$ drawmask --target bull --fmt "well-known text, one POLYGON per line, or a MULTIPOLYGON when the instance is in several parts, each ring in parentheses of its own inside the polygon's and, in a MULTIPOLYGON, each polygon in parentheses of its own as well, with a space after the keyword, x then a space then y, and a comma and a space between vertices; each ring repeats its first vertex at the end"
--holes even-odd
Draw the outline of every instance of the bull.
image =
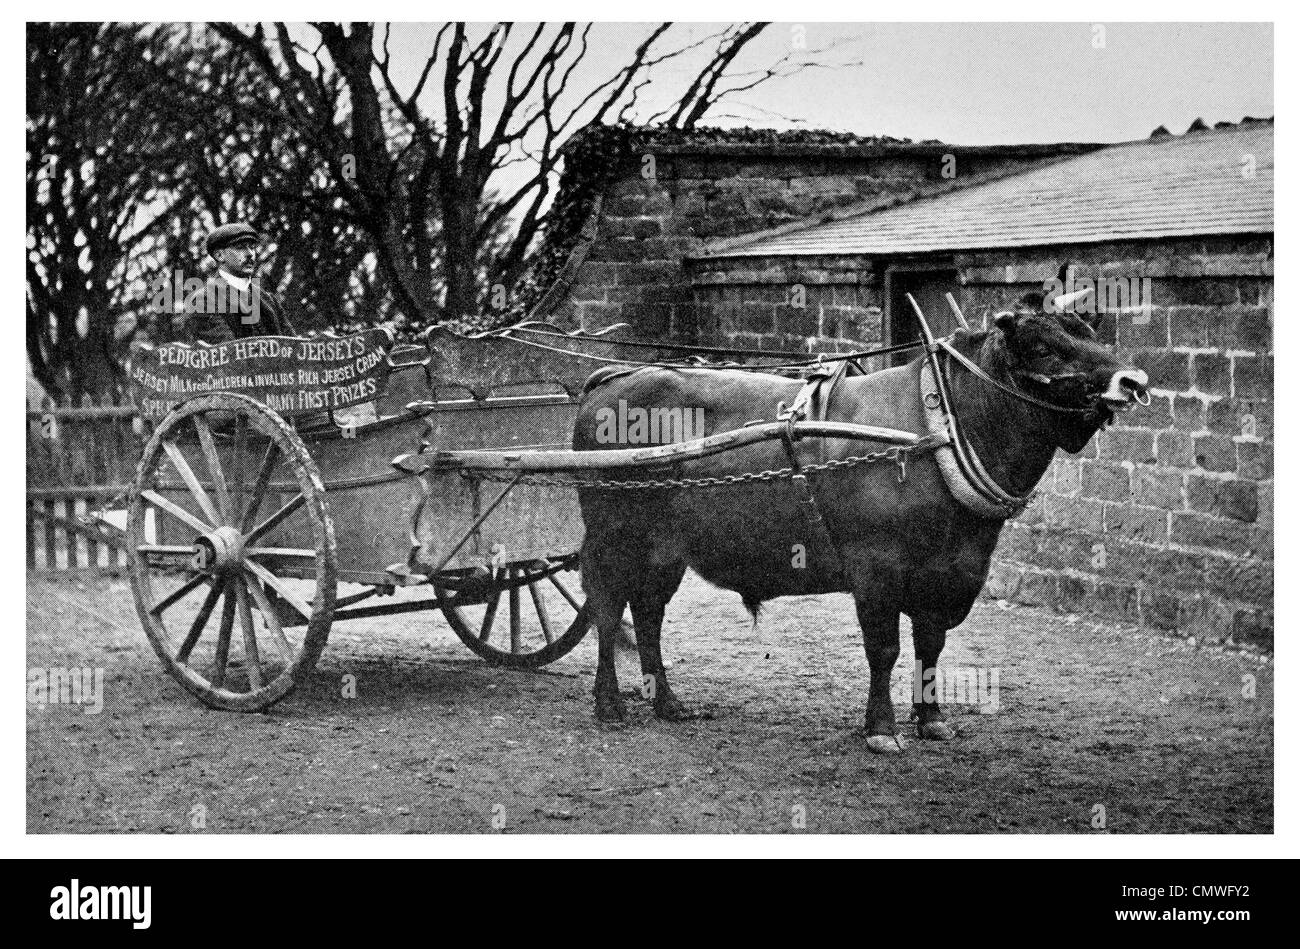
MULTIPOLYGON (((1073 313, 1022 309, 997 315, 987 330, 960 329, 945 341, 950 348, 883 371, 842 378, 826 418, 922 433, 935 427, 935 367, 947 384, 946 402, 975 461, 956 465, 949 451, 917 452, 904 469, 890 463, 817 470, 807 479, 821 525, 811 523, 806 504, 786 477, 714 487, 584 488, 578 493, 586 533, 580 556, 582 583, 599 639, 594 711, 601 722, 621 721, 625 714, 614 661, 624 608, 630 605, 642 672, 656 717, 673 721, 696 717, 670 686, 659 650, 664 611, 689 567, 713 585, 737 592, 755 617, 762 602, 784 596, 847 592, 853 596, 871 676, 864 719, 868 749, 879 754, 902 751, 889 686, 899 651, 900 615, 910 617, 915 653, 923 680, 933 676, 949 632, 963 622, 986 582, 995 545, 1014 503, 1000 509, 961 477, 973 463, 1010 499, 1029 496, 1059 450, 1077 454, 1116 413, 1148 400, 1145 373, 1125 364, 1097 340, 1094 323, 1073 313)), ((734 369, 645 367, 633 371, 602 369, 585 386, 573 441, 575 450, 607 449, 610 412, 625 406, 703 412, 707 435, 739 428, 755 420, 772 420, 800 394, 801 380, 734 369)), ((861 453, 863 444, 843 439, 807 439, 788 444, 765 440, 730 452, 681 462, 659 477, 697 479, 804 466, 861 453)), ((918 736, 947 741, 956 735, 937 697, 927 693, 912 706, 918 736)))

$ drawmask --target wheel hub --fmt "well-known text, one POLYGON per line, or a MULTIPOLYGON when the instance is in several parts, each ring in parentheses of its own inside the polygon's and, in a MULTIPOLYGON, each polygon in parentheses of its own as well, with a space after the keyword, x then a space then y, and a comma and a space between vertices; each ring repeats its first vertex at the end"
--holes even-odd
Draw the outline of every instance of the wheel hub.
POLYGON ((200 536, 195 540, 193 565, 200 570, 213 570, 224 572, 239 566, 243 559, 243 536, 236 528, 229 526, 222 526, 209 533, 200 536))

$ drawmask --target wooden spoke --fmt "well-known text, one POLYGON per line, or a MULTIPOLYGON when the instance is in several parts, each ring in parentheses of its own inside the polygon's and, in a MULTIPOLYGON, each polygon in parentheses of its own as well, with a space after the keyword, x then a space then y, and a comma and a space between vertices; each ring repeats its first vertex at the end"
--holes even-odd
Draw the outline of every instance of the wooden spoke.
POLYGON ((232 590, 226 589, 216 648, 214 672, 210 679, 213 688, 220 690, 224 685, 235 612, 236 600, 232 590))
POLYGON ((496 612, 501 596, 501 592, 498 588, 493 594, 487 604, 478 637, 480 641, 485 642, 489 640, 493 626, 496 612))
POLYGON ((179 447, 173 440, 163 440, 163 446, 177 471, 187 486, 212 527, 219 526, 220 522, 219 516, 208 495, 193 472, 179 447))
POLYGON ((208 533, 213 529, 213 525, 205 523, 200 519, 183 508, 152 490, 141 491, 141 497, 201 533, 208 533))
POLYGON ((239 526, 242 533, 247 533, 262 503, 277 461, 280 452, 273 441, 268 446, 249 496, 248 503, 239 526))
POLYGON ((173 556, 183 556, 188 559, 194 556, 194 546, 146 544, 138 544, 136 548, 138 553, 173 556))
POLYGON ((316 550, 303 548, 245 547, 244 552, 245 556, 271 557, 305 559, 314 559, 316 555, 316 550))
POLYGON ((256 632, 251 612, 246 584, 241 576, 236 576, 232 582, 235 588, 239 617, 242 630, 245 656, 245 664, 248 672, 250 687, 254 690, 260 689, 263 684, 260 666, 260 658, 256 638, 256 632))
MULTIPOLYGON (((512 654, 519 654, 522 645, 521 614, 521 606, 519 589, 518 585, 512 585, 509 591, 510 627, 510 645, 512 654)), ((517 578, 518 570, 512 567, 509 572, 509 580, 513 581, 517 578)))
POLYGON ((556 574, 552 573, 548 578, 569 604, 576 610, 580 610, 582 606, 580 602, 565 585, 561 582, 556 574))
POLYGON ((528 587, 541 628, 545 639, 548 644, 553 643, 555 639, 547 606, 538 583, 530 583, 528 587))
POLYGON ((193 421, 205 459, 208 471, 215 489, 217 507, 220 517, 220 524, 231 524, 231 509, 229 491, 225 476, 207 420, 201 415, 194 415, 193 421))
POLYGON ((283 631, 277 612, 256 580, 246 575, 244 579, 248 589, 258 609, 262 614, 268 628, 277 647, 288 664, 292 664, 295 658, 294 652, 283 631))
POLYGON ((176 660, 183 664, 187 664, 190 655, 206 627, 212 612, 225 587, 225 578, 219 578, 213 585, 199 611, 185 639, 176 654, 176 660))
POLYGON ((311 606, 305 602, 281 580, 260 564, 254 561, 246 560, 244 564, 246 568, 255 574, 262 582, 268 586, 287 602, 305 618, 310 619, 312 612, 311 606))
POLYGON ((235 431, 231 454, 230 502, 231 524, 237 526, 242 522, 243 487, 245 454, 247 438, 247 417, 238 414, 235 419, 235 431))
POLYGON ((204 582, 210 582, 210 576, 206 574, 197 574, 172 593, 154 605, 149 612, 158 617, 167 609, 186 596, 204 582))
POLYGON ((275 528, 302 506, 307 501, 303 494, 299 493, 294 498, 265 520, 245 536, 245 545, 251 545, 262 536, 275 528))

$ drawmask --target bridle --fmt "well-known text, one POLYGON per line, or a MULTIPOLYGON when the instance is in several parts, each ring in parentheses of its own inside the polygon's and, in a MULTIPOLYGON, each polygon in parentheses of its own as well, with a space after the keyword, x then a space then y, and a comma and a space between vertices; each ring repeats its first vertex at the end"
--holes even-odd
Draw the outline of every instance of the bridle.
MULTIPOLYGON (((983 370, 980 366, 957 350, 946 337, 935 341, 948 357, 954 360, 976 377, 1020 401, 1055 413, 1085 417, 1095 416, 1098 412, 1098 406, 1094 405, 1081 408, 1064 406, 1038 398, 1025 391, 998 380, 983 370)), ((1065 380, 1086 378, 1086 373, 1066 373, 1054 376, 1034 374, 1030 377, 1036 381, 1049 386, 1065 380)), ((1145 403, 1138 397, 1139 404, 1150 404, 1149 394, 1145 403)))

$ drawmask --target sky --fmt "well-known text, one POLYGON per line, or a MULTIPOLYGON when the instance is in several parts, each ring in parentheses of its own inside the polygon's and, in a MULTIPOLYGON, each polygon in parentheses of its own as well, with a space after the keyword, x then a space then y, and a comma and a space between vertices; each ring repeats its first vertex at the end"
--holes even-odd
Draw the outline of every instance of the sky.
MULTIPOLYGON (((1185 23, 972 23, 788 24, 771 24, 734 65, 738 72, 766 67, 788 52, 817 65, 768 83, 720 108, 718 124, 815 128, 966 144, 1068 141, 1114 142, 1145 137, 1160 124, 1178 134, 1199 116, 1209 123, 1273 115, 1273 32, 1271 24, 1185 23)), ((593 31, 587 76, 603 75, 626 57, 648 28, 643 24, 599 24, 593 31)), ((402 24, 393 26, 393 57, 413 81, 438 25, 402 24)), ((699 62, 688 59, 661 66, 647 94, 651 101, 679 92, 699 62)), ((680 24, 680 36, 702 35, 715 27, 704 24, 680 24)))

